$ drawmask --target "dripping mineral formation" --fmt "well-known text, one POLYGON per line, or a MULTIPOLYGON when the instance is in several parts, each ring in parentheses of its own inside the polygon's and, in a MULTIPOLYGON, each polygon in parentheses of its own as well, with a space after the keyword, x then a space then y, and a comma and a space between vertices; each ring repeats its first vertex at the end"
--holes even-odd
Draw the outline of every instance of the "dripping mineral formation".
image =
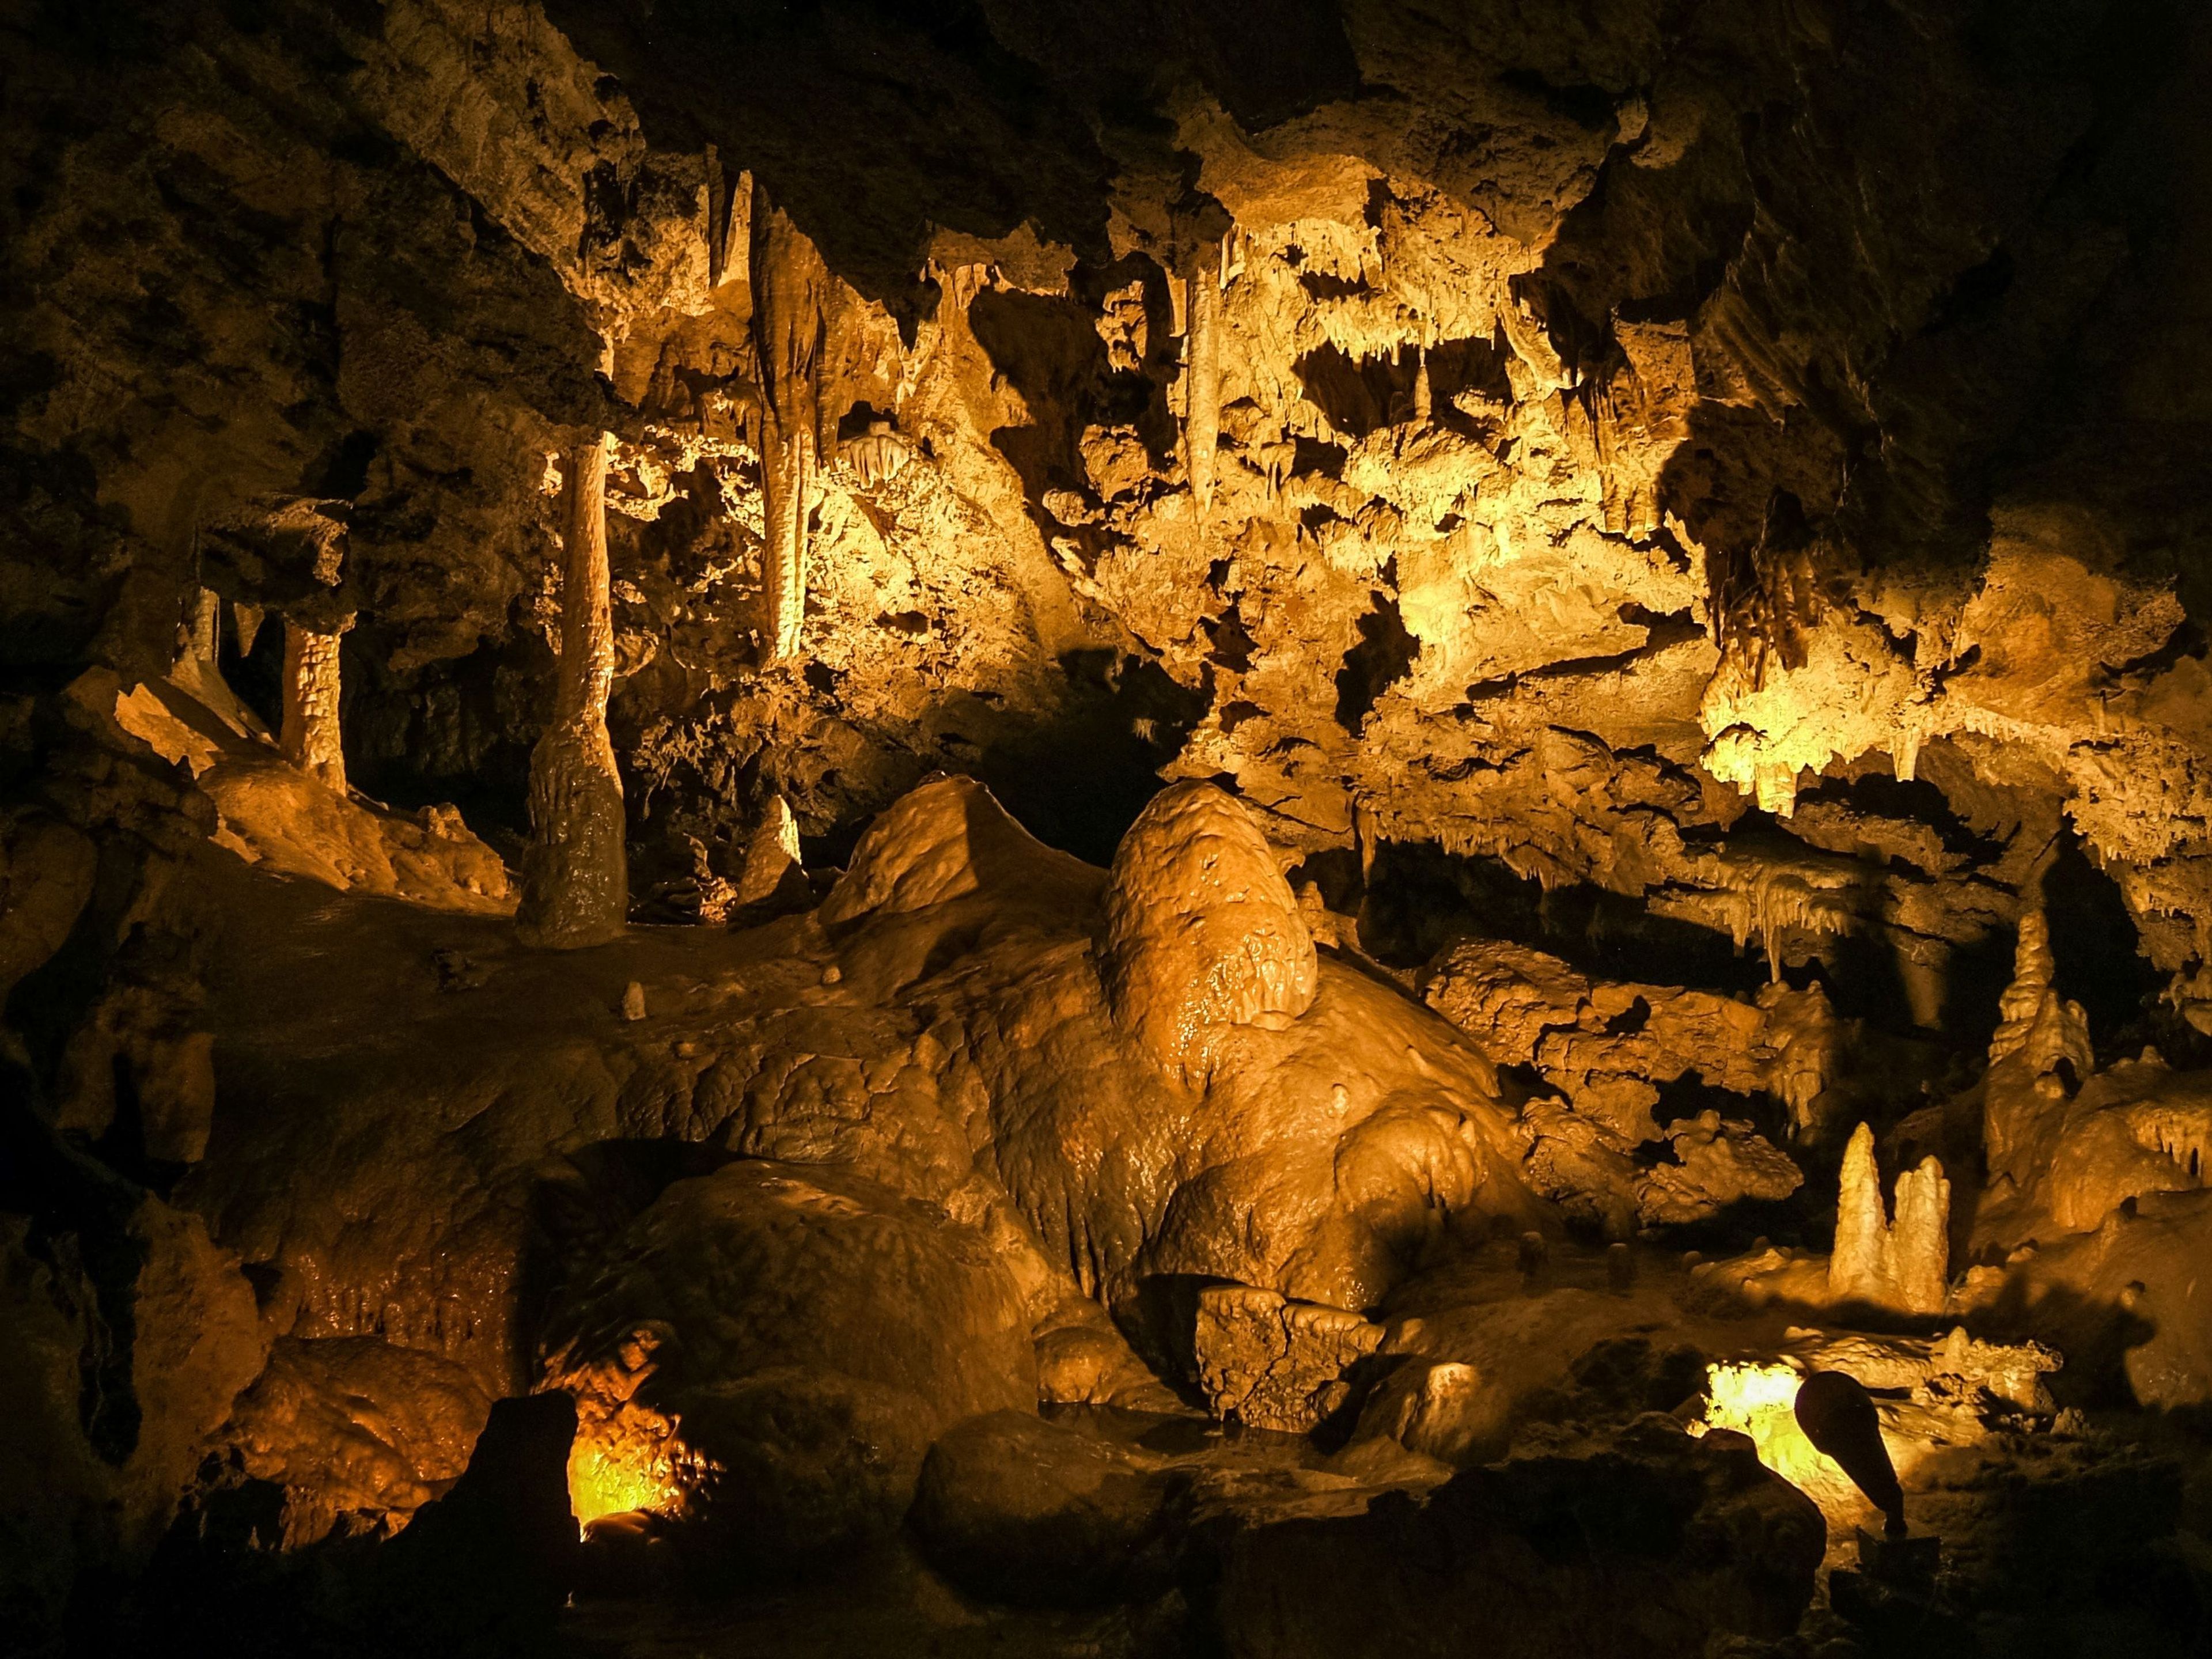
POLYGON ((0 173, 0 1650, 39 1654, 941 1654, 1051 1656, 2200 1655, 2212 1641, 2212 18, 2184 0, 1428 6, 1413 0, 980 0, 769 8, 681 0, 194 0, 6 11, 0 173))

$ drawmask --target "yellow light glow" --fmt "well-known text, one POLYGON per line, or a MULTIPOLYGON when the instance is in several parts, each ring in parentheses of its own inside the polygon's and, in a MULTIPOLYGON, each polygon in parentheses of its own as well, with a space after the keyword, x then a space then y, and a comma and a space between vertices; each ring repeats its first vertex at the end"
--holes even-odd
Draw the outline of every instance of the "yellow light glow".
MULTIPOLYGON (((1838 1463, 1811 1445, 1796 1423, 1794 1407, 1802 1374, 1785 1362, 1716 1363, 1708 1366, 1709 1396, 1703 1425, 1692 1425, 1693 1434, 1711 1428, 1741 1431, 1753 1440, 1762 1464, 1808 1494, 1821 1510, 1832 1534, 1860 1525, 1875 1511, 1838 1463)), ((1928 1449, 1922 1443, 1899 1436, 1885 1425, 1882 1437, 1901 1479, 1928 1449)))
POLYGON ((672 1419, 626 1402, 612 1413, 580 1421, 567 1468, 573 1510, 580 1528, 607 1515, 642 1510, 670 1517, 683 1511, 685 1489, 684 1474, 692 1462, 672 1419))

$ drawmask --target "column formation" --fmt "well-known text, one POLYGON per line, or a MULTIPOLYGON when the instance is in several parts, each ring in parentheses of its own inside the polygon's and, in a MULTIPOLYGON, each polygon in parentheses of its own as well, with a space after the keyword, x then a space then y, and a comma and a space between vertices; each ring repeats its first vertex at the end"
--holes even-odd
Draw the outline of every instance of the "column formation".
POLYGON ((349 617, 335 633, 315 632, 289 618, 286 624, 283 674, 283 696, 280 748, 287 759, 341 793, 348 787, 339 722, 341 684, 340 649, 342 635, 352 620, 349 617))
POLYGON ((1218 349, 1221 302, 1220 274, 1202 258, 1195 263, 1189 279, 1185 368, 1186 468, 1200 520, 1211 510, 1219 425, 1221 382, 1218 349))
POLYGON ((566 516, 560 659, 553 720, 532 752, 530 792, 533 843, 525 859, 517 927, 526 943, 560 949, 606 942, 623 931, 628 905, 623 793, 605 717, 615 662, 605 514, 607 439, 603 434, 576 447, 566 459, 566 516))
POLYGON ((808 521, 814 504, 820 441, 820 378, 826 331, 827 270, 816 247, 755 185, 750 255, 753 337, 761 390, 760 440, 765 539, 763 569, 767 645, 770 661, 788 662, 801 655, 807 573, 808 521))

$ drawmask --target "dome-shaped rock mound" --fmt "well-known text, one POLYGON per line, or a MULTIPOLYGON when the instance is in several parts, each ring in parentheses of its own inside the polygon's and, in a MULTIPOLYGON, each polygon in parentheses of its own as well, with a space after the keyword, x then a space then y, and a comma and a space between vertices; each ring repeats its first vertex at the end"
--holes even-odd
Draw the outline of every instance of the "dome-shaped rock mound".
POLYGON ((1116 1022, 1163 1064, 1201 1085, 1211 1070, 1212 1032, 1234 1025, 1280 1025, 1304 1013, 1316 994, 1317 965, 1313 940, 1273 852, 1243 806, 1213 784, 1184 781, 1155 796, 1126 835, 1116 853, 1106 896, 1103 973, 1116 1022))

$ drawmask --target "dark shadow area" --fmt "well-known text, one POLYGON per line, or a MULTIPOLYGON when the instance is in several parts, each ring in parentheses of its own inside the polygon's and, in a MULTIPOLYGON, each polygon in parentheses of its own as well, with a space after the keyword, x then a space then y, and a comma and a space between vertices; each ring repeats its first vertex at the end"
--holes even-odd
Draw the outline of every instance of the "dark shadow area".
POLYGON ((1165 385, 1179 369, 1167 353, 1175 344, 1164 328, 1153 327, 1150 356, 1142 370, 1113 370, 1093 319, 1105 290, 1133 280, 1146 283, 1148 311, 1158 318, 1166 312, 1163 275, 1151 260, 1132 257, 1103 270, 1085 266, 1076 273, 1073 297, 1052 297, 987 288, 969 306, 969 324, 995 369, 1019 392, 1030 418, 1024 424, 994 429, 990 441, 1021 475, 1028 514, 1048 538, 1075 532, 1079 544, 1087 540, 1088 527, 1063 526, 1040 505, 1049 490, 1093 493, 1079 445, 1089 425, 1135 428, 1154 464, 1165 465, 1176 451, 1179 429, 1166 404, 1165 385))
POLYGON ((1211 706, 1211 691, 1186 689, 1148 659, 1101 648, 1070 652, 1060 660, 1069 689, 1059 718, 992 744, 967 769, 989 787, 1012 814, 1040 841, 1095 864, 1109 865, 1124 831, 1164 784, 1160 774, 1211 706))
POLYGON ((1587 884, 1546 890, 1534 878, 1522 878, 1498 859, 1451 854, 1433 843, 1390 843, 1377 848, 1358 917, 1361 941, 1370 953, 1389 967, 1419 968, 1454 939, 1468 936, 1503 938, 1559 956, 1579 970, 1600 977, 1753 994, 1769 978, 1763 957, 1736 951, 1729 939, 1706 928, 1655 915, 1642 902, 1587 884))
MULTIPOLYGON (((1408 675, 1420 652, 1420 641, 1406 629, 1396 597, 1379 588, 1371 594, 1373 608, 1357 623, 1360 641, 1347 651, 1335 678, 1336 697, 1334 718, 1344 729, 1357 737, 1383 690, 1408 675)), ((1395 586, 1395 571, 1386 568, 1383 579, 1395 586)))
POLYGON ((222 678, 239 699, 260 718, 272 734, 281 734, 283 722, 284 639, 286 624, 281 614, 265 615, 254 633, 250 649, 241 651, 242 641, 234 624, 234 610, 226 605, 217 661, 222 678))
POLYGON ((1164 16, 1178 18, 1194 64, 1229 113, 1249 131, 1255 131, 1308 112, 1324 103, 1356 96, 1361 76, 1335 0, 1272 0, 1261 15, 1241 0, 1182 0, 1160 8, 1164 16))
POLYGON ((1395 356, 1352 358, 1331 342, 1299 358, 1293 366, 1306 399, 1318 408, 1338 432, 1355 441, 1384 427, 1401 423, 1413 417, 1419 367, 1419 353, 1409 351, 1395 356))
POLYGON ((358 628, 343 640, 341 720, 347 744, 349 782, 366 794, 405 811, 439 803, 453 803, 479 834, 528 836, 529 756, 543 726, 536 699, 553 681, 553 659, 541 639, 520 631, 504 646, 485 641, 470 654, 395 675, 381 643, 358 628))
MULTIPOLYGON (((1037 52, 1013 52, 1000 44, 986 9, 968 0, 925 9, 877 0, 790 6, 770 0, 666 0, 650 7, 610 7, 580 0, 554 0, 550 19, 636 107, 652 147, 697 153, 710 143, 753 172, 769 196, 819 247, 831 270, 910 325, 925 307, 919 273, 933 226, 994 239, 1031 220, 1043 239, 1069 243, 1087 258, 1110 258, 1106 242, 1108 165, 1080 112, 1036 65, 1037 52)), ((586 233, 618 246, 627 231, 619 200, 586 233)), ((1065 30, 1048 11, 1021 23, 1046 51, 1065 30)))
POLYGON ((2138 1049, 2145 1012, 2165 988, 2166 978, 2136 948, 2137 931, 2117 883, 2090 861, 2076 834, 2065 833, 2043 880, 2043 897, 2055 964, 2054 986, 2062 997, 2080 1002, 2088 1019, 2092 1041, 2100 1058, 2124 1058, 2125 1036, 2136 1036, 2138 1049))
POLYGON ((524 1345, 535 1352, 557 1346, 573 1333, 550 1332, 546 1322, 560 1294, 611 1259, 611 1247, 623 1231, 677 1182, 711 1174, 739 1155, 705 1143, 659 1139, 610 1140, 586 1145, 549 1163, 530 1192, 530 1234, 517 1269, 514 1296, 524 1345))

